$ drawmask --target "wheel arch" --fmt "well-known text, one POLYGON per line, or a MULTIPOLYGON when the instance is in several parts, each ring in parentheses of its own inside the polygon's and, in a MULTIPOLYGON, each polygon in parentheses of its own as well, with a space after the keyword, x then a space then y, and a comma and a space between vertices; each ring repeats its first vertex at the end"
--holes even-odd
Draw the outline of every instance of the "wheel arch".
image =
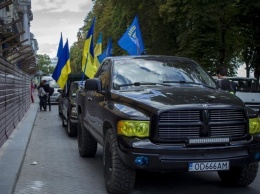
POLYGON ((114 128, 111 122, 107 121, 106 120, 103 124, 103 141, 104 143, 106 133, 110 128, 114 128))

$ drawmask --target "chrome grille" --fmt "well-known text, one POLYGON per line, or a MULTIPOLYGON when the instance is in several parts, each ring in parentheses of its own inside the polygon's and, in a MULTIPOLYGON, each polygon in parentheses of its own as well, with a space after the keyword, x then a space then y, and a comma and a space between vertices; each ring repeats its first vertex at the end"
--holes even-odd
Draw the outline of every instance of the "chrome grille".
POLYGON ((209 121, 212 122, 224 122, 231 121, 229 122, 240 121, 244 121, 244 116, 242 111, 232 110, 210 110, 209 113, 209 121))
POLYGON ((200 112, 196 110, 192 111, 186 110, 183 110, 179 111, 175 111, 165 112, 160 115, 160 123, 183 122, 195 122, 200 120, 200 112))
POLYGON ((212 126, 210 129, 210 137, 228 137, 226 136, 235 137, 240 137, 245 135, 245 125, 225 125, 221 126, 212 126))
POLYGON ((186 126, 173 126, 165 127, 163 126, 159 128, 159 137, 162 139, 182 138, 186 138, 188 137, 192 138, 199 137, 200 129, 200 127, 186 126))
POLYGON ((158 132, 157 137, 159 141, 184 141, 189 138, 208 137, 228 137, 233 139, 245 137, 246 133, 246 121, 244 113, 242 110, 229 110, 223 109, 221 110, 179 110, 164 112, 159 115, 158 132), (205 134, 205 129, 207 130, 205 134))

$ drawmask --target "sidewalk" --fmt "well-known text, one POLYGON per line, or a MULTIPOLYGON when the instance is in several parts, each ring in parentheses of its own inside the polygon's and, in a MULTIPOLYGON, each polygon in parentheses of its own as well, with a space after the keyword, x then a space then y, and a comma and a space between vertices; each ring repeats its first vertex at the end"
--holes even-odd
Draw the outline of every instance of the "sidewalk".
POLYGON ((0 149, 0 170, 1 174, 0 179, 0 189, 1 193, 6 194, 12 194, 18 178, 29 142, 31 134, 37 114, 39 106, 39 99, 36 92, 34 92, 34 103, 32 103, 29 109, 12 133, 10 137, 3 145, 0 149))

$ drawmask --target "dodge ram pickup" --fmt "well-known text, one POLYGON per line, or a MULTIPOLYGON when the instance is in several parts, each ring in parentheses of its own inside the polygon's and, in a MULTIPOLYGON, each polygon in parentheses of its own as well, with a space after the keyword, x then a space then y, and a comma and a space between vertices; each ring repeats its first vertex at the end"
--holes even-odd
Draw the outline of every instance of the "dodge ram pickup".
POLYGON ((134 189, 136 170, 167 172, 181 171, 186 172, 194 172, 217 171, 221 181, 226 185, 246 186, 252 183, 257 175, 260 156, 260 119, 258 113, 246 106, 241 99, 234 95, 220 89, 212 78, 193 60, 181 57, 141 55, 142 56, 119 56, 109 57, 104 60, 93 78, 86 80, 84 87, 77 91, 76 104, 78 115, 78 123, 77 132, 79 155, 83 157, 94 157, 99 143, 103 148, 103 165, 106 190, 110 193, 128 193, 134 189))

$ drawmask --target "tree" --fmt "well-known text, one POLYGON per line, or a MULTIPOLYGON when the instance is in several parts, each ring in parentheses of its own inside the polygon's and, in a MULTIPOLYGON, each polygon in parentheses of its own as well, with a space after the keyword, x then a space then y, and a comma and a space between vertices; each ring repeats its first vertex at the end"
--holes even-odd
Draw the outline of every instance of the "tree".
POLYGON ((220 67, 224 67, 228 69, 229 76, 235 75, 238 67, 242 64, 246 64, 248 73, 250 69, 255 71, 256 77, 260 75, 260 31, 259 33, 260 25, 260 0, 255 1, 247 0, 239 0, 235 1, 231 0, 221 1, 199 0, 195 1, 189 0, 156 0, 146 1, 134 0, 130 1, 124 0, 93 0, 93 10, 86 15, 85 24, 79 31, 77 44, 73 44, 71 60, 74 67, 72 69, 76 71, 80 70, 80 64, 84 40, 94 15, 96 18, 94 37, 94 45, 100 31, 103 36, 103 48, 105 48, 107 39, 112 36, 113 44, 113 55, 127 55, 127 53, 118 46, 117 42, 129 26, 136 15, 138 15, 144 43, 147 54, 173 55, 187 57, 196 61, 200 64, 208 71, 215 73, 216 69, 220 67))
POLYGON ((39 70, 41 70, 42 71, 44 75, 48 75, 53 73, 54 69, 55 68, 50 65, 51 63, 50 57, 46 54, 43 55, 39 54, 40 55, 36 55, 38 66, 39 66, 39 70))
POLYGON ((240 33, 243 34, 242 51, 240 56, 241 60, 245 63, 246 67, 246 71, 247 77, 249 77, 250 71, 254 70, 255 72, 255 76, 258 80, 259 82, 260 70, 260 1, 240 0, 238 4, 238 8, 240 9, 240 25, 241 29, 240 33))
POLYGON ((238 30, 236 26, 238 14, 232 0, 224 1, 226 2, 218 1, 199 0, 197 1, 182 1, 168 0, 160 6, 160 13, 163 18, 165 18, 165 22, 172 26, 176 36, 176 40, 179 48, 178 49, 177 55, 192 58, 198 62, 207 70, 213 72, 219 67, 225 67, 229 69, 230 75, 234 74, 234 70, 237 66, 236 57, 236 46, 239 41, 238 34, 238 30))

